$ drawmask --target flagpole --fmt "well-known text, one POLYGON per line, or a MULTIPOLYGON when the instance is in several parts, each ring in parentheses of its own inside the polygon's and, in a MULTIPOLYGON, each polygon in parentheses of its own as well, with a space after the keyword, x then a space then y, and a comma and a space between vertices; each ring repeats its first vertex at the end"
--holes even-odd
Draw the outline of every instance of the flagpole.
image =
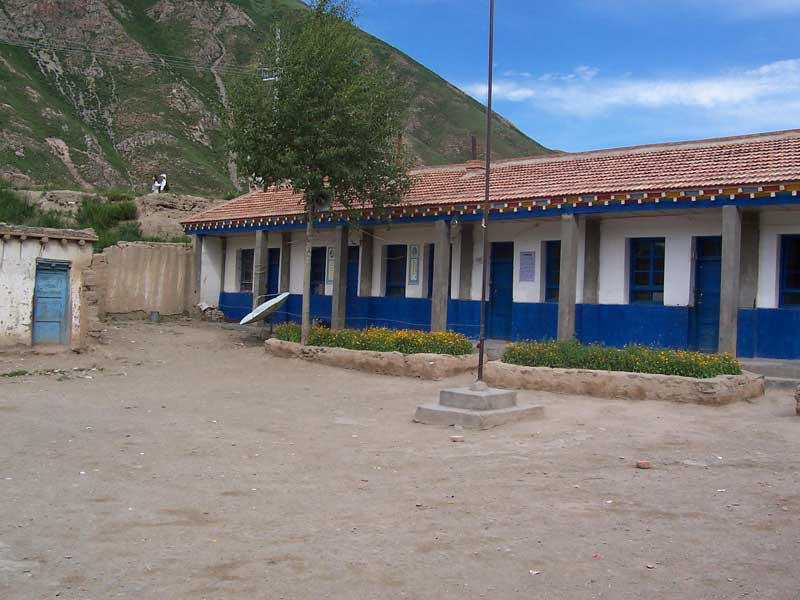
POLYGON ((490 0, 488 66, 488 81, 487 92, 488 96, 485 153, 485 190, 482 214, 482 240, 483 244, 482 265, 481 290, 478 376, 478 381, 483 381, 486 332, 487 282, 490 250, 488 232, 490 205, 491 153, 492 131, 493 62, 494 42, 494 0, 490 0))

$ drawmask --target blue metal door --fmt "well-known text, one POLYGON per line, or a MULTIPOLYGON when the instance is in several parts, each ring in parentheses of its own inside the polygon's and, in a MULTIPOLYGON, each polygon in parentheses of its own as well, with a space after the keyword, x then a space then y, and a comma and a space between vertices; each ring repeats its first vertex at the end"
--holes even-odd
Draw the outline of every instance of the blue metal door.
POLYGON ((279 292, 280 251, 280 248, 270 248, 268 251, 268 268, 267 295, 270 296, 277 295, 279 292))
POLYGON ((721 267, 721 237, 714 236, 696 238, 694 305, 692 312, 691 327, 692 346, 695 350, 703 352, 716 352, 718 348, 720 303, 721 267))
POLYGON ((491 249, 489 304, 487 313, 487 330, 489 338, 511 340, 512 324, 513 292, 513 268, 514 246, 513 242, 504 242, 500 243, 493 243, 491 249))
POLYGON ((365 319, 361 309, 363 304, 359 299, 358 295, 359 281, 359 268, 360 246, 348 246, 347 276, 346 305, 346 327, 351 328, 360 328, 366 325, 365 319))
POLYGON ((70 263, 59 261, 38 260, 36 268, 33 309, 33 333, 32 338, 33 344, 44 345, 66 345, 68 341, 68 308, 70 263))

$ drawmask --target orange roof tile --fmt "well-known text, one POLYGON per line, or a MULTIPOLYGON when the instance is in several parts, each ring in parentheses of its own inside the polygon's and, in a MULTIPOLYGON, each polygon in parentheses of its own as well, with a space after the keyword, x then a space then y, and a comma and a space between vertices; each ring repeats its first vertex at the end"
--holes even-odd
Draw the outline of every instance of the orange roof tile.
MULTIPOLYGON (((762 134, 554 155, 542 157, 498 160, 492 163, 491 200, 495 202, 554 198, 609 193, 682 190, 800 181, 800 129, 762 134)), ((485 181, 483 169, 468 168, 462 164, 417 169, 411 173, 416 181, 401 206, 436 206, 479 201, 483 199, 485 181)), ((188 224, 269 217, 299 215, 303 213, 302 196, 290 189, 275 188, 248 194, 195 215, 184 222, 188 224)))

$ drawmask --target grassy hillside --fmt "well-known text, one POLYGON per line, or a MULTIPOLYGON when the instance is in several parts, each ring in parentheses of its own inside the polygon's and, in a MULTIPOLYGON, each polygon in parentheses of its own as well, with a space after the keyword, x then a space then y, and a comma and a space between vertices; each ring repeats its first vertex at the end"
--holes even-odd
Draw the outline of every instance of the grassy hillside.
MULTIPOLYGON (((0 4, 0 175, 22 187, 82 189, 122 187, 144 192, 153 174, 167 172, 173 191, 220 197, 234 190, 235 173, 230 172, 221 126, 226 83, 242 68, 252 62, 270 25, 306 7, 298 0, 47 0, 3 0, 0 4)), ((481 136, 485 126, 484 107, 406 55, 370 36, 368 41, 377 58, 390 63, 414 91, 405 141, 419 163, 432 164, 468 160, 471 132, 481 136)), ((496 119, 495 153, 499 157, 539 154, 548 151, 501 118, 496 119)))

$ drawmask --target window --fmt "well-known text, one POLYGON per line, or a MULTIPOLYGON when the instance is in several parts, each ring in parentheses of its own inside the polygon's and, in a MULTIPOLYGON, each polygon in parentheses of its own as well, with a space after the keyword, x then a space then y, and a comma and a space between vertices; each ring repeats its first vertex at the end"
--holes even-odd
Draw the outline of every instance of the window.
POLYGON ((240 251, 239 270, 239 288, 240 292, 252 292, 253 286, 254 249, 244 249, 240 251))
POLYGON ((406 277, 407 249, 407 245, 387 245, 386 250, 386 296, 395 296, 404 297, 406 294, 406 277))
POLYGON ((800 235, 785 235, 781 237, 781 262, 780 285, 780 307, 800 308, 800 235))
POLYGON ((630 303, 663 303, 665 238, 635 238, 630 240, 630 254, 631 260, 630 273, 630 303))
POLYGON ((427 273, 427 298, 431 299, 433 295, 433 280, 435 260, 435 245, 430 243, 429 248, 428 256, 427 273))
POLYGON ((559 239, 555 241, 547 241, 545 249, 545 302, 558 302, 559 296, 561 243, 559 239))
POLYGON ((313 247, 311 258, 311 295, 325 296, 326 272, 327 247, 313 247))

